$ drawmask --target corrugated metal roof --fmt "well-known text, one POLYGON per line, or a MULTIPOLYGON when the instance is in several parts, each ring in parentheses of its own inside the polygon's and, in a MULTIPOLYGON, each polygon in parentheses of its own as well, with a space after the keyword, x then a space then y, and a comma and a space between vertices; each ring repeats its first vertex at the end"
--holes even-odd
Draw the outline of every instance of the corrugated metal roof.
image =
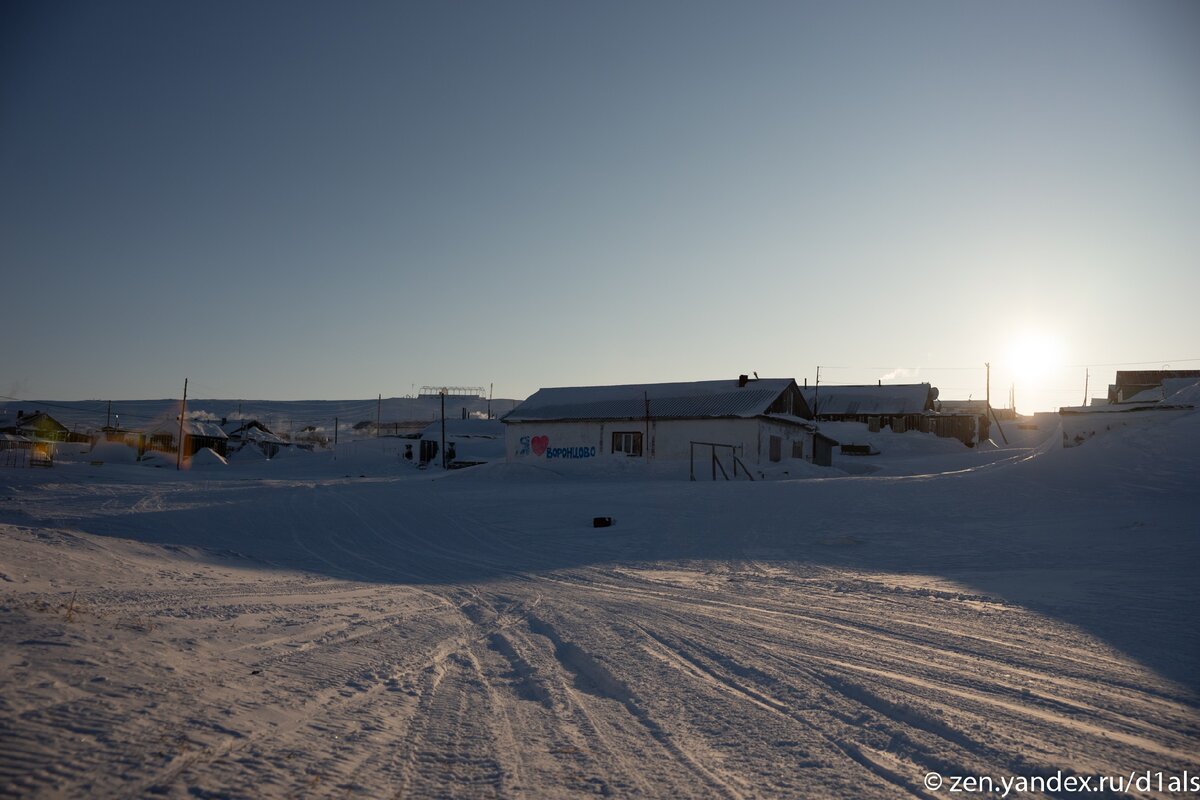
POLYGON ((741 388, 736 380, 590 387, 542 388, 505 417, 504 421, 588 420, 598 419, 641 419, 647 417, 647 399, 651 418, 674 418, 753 417, 761 415, 795 382, 790 379, 764 379, 750 382, 741 388))
POLYGON ((926 410, 931 401, 931 385, 926 383, 912 384, 844 386, 834 385, 802 388, 801 392, 811 409, 815 404, 815 413, 819 416, 830 414, 860 415, 865 414, 915 414, 926 410))

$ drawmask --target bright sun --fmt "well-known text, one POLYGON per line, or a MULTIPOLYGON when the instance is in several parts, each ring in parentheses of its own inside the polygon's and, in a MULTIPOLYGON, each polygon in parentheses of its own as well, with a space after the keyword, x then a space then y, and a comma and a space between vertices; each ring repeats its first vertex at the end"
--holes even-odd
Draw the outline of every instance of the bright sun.
POLYGON ((1056 336, 1035 332, 1026 332, 1014 339, 1009 347, 1007 361, 1009 367, 1018 381, 1039 381, 1048 377, 1056 370, 1063 366, 1065 351, 1063 341, 1056 336))

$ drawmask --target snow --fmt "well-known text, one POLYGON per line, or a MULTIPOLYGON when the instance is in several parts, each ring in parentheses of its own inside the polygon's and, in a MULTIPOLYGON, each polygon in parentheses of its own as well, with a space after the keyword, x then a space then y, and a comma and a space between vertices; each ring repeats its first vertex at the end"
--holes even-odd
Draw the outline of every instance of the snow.
POLYGON ((204 469, 228 466, 228 461, 223 457, 210 448, 201 448, 185 461, 188 469, 204 469))
POLYGON ((399 458, 404 439, 344 440, 335 450, 176 472, 172 454, 156 469, 61 453, 53 469, 0 469, 0 796, 337 797, 649 796, 856 797, 940 796, 921 787, 924 774, 1001 776, 1195 770, 1200 734, 1200 653, 1197 514, 1200 510, 1200 413, 1164 414, 1156 425, 1111 431, 1067 450, 1047 420, 1010 425, 1014 445, 972 449, 919 432, 871 434, 852 422, 820 427, 840 441, 873 444, 878 456, 841 457, 820 476, 749 482, 690 482, 671 465, 614 459, 609 472, 589 476, 501 462, 459 471, 419 470, 399 458), (595 516, 612 516, 613 527, 592 528, 595 516))
POLYGON ((137 462, 138 455, 137 448, 123 442, 113 441, 99 441, 91 450, 88 455, 89 461, 93 463, 98 462, 102 464, 132 464, 137 462))

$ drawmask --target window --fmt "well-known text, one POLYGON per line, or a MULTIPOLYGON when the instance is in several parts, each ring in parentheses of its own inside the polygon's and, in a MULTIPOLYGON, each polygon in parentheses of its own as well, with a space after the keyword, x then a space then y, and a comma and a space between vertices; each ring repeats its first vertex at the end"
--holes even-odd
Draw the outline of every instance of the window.
POLYGON ((792 442, 792 459, 803 459, 803 452, 804 448, 803 444, 803 440, 796 440, 792 442))
POLYGON ((642 432, 614 432, 612 435, 612 453, 623 453, 629 456, 641 456, 643 436, 642 432))

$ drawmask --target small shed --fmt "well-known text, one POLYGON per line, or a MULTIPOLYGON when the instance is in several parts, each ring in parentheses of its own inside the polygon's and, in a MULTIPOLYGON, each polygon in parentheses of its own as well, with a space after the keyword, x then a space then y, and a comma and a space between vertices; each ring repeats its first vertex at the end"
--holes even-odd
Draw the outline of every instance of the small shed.
POLYGON ((733 380, 579 387, 542 388, 501 419, 506 425, 506 457, 510 463, 575 463, 617 458, 690 460, 697 445, 734 456, 743 464, 764 466, 790 459, 811 460, 814 429, 808 404, 792 378, 752 379, 742 376, 733 380))
POLYGON ((0 467, 22 467, 29 466, 30 456, 33 443, 26 437, 11 433, 0 433, 0 467))

